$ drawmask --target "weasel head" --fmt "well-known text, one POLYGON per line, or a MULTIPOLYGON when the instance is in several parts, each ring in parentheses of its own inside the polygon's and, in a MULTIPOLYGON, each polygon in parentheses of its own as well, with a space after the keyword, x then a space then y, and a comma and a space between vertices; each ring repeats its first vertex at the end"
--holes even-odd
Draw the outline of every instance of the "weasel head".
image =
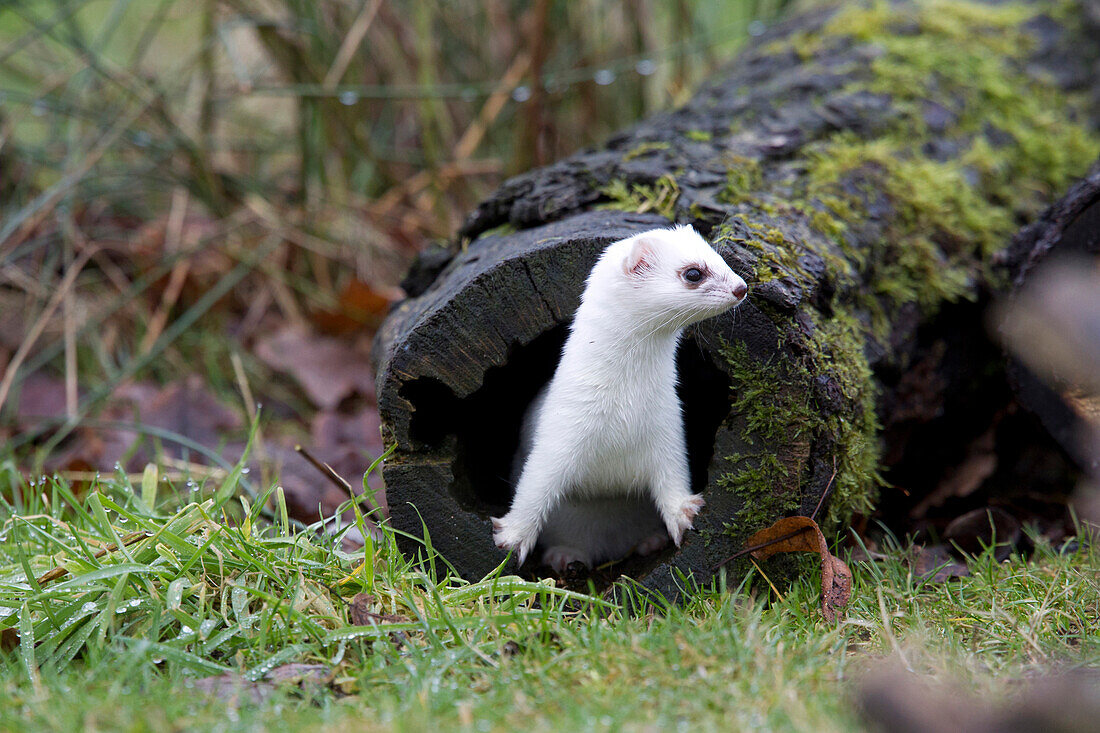
POLYGON ((613 280, 614 308, 628 312, 634 318, 651 325, 652 331, 677 330, 685 326, 722 313, 740 304, 747 295, 747 285, 691 226, 681 226, 674 229, 658 229, 639 234, 611 245, 605 252, 589 280, 589 289, 598 278, 602 284, 605 278, 613 280))

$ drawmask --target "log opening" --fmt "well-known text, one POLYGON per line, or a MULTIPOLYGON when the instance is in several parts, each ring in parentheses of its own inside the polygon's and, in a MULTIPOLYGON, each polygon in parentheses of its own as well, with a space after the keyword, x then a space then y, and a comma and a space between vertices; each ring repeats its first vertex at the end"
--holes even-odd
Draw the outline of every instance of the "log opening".
MULTIPOLYGON (((482 387, 468 397, 458 399, 449 388, 437 379, 423 377, 404 385, 400 394, 411 406, 410 437, 430 449, 449 447, 448 454, 453 456, 451 471, 454 481, 447 490, 461 508, 483 517, 501 516, 508 510, 513 494, 511 472, 525 412, 541 388, 549 381, 557 367, 568 331, 568 324, 558 324, 526 344, 513 347, 505 364, 487 369, 482 387)), ((705 492, 717 429, 730 413, 730 376, 722 370, 692 334, 683 339, 677 354, 679 381, 677 389, 683 411, 693 492, 705 492)))

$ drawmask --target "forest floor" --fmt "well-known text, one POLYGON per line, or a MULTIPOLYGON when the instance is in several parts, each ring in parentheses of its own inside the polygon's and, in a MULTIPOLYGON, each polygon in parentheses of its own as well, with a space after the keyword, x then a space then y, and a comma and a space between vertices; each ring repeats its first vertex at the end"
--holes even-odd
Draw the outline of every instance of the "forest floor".
POLYGON ((60 4, 14 3, 0 8, 0 697, 0 730, 387 730, 710 729, 845 730, 886 718, 929 730, 1026 714, 1100 718, 1093 669, 1100 664, 1100 549, 1061 527, 1021 528, 1021 542, 962 554, 886 535, 874 548, 853 537, 837 551, 854 572, 851 600, 835 624, 822 618, 817 562, 807 556, 793 584, 774 583, 771 560, 732 584, 691 590, 682 605, 636 612, 553 585, 495 574, 475 584, 458 579, 425 547, 423 565, 401 555, 389 535, 357 547, 318 525, 321 516, 359 521, 346 491, 329 485, 293 448, 299 443, 369 493, 381 486, 368 468, 383 451, 368 361, 374 331, 401 292, 396 283, 416 251, 453 233, 464 215, 508 174, 555 159, 680 100, 739 44, 778 14, 785 0, 653 3, 649 17, 593 0, 560 3, 553 23, 530 8, 509 16, 506 3, 201 2, 113 3, 85 0, 60 4), (530 39, 554 34, 541 61, 530 39))
POLYGON ((475 584, 450 577, 442 558, 421 566, 400 555, 391 535, 348 553, 333 534, 292 529, 281 492, 240 500, 243 463, 222 482, 190 487, 172 485, 152 466, 133 484, 125 476, 103 477, 80 498, 56 478, 27 486, 9 463, 0 472, 9 528, 0 545, 0 612, 19 621, 4 632, 2 730, 288 730, 311 729, 636 730, 699 729, 850 730, 870 721, 906 721, 924 731, 1036 715, 1082 723, 1098 712, 1095 680, 1086 669, 1100 664, 1100 550, 1073 539, 1055 548, 1036 535, 1032 556, 1000 559, 997 546, 968 558, 968 574, 958 578, 921 564, 920 549, 887 539, 880 552, 846 553, 854 574, 852 600, 836 624, 823 620, 815 564, 781 592, 771 585, 767 561, 736 587, 695 588, 684 605, 636 611, 537 582, 495 574, 475 584), (258 509, 267 498, 277 510, 268 522, 258 509))

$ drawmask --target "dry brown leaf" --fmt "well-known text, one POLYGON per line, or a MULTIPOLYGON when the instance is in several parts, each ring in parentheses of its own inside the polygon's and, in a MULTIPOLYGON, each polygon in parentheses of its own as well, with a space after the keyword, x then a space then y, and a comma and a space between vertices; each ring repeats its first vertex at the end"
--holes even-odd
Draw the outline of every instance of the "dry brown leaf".
POLYGON ((821 598, 823 615, 830 622, 836 621, 838 609, 847 605, 851 595, 852 577, 851 571, 843 561, 829 553, 826 541, 816 522, 808 517, 796 516, 781 519, 769 527, 754 533, 746 542, 747 547, 763 545, 751 553, 755 559, 764 560, 777 553, 794 552, 810 552, 819 554, 821 558, 821 598))
POLYGON ((255 349, 257 356, 274 369, 289 374, 297 381, 314 404, 324 409, 333 409, 345 398, 356 393, 373 400, 374 382, 368 361, 370 354, 340 339, 310 333, 291 327, 287 327, 258 341, 255 349))
POLYGON ((984 507, 966 513, 952 520, 944 529, 943 534, 945 541, 956 544, 963 552, 974 555, 979 554, 987 547, 996 542, 995 555, 999 561, 1006 559, 1022 538, 1022 528, 1018 519, 999 507, 984 507))
POLYGON ((360 593, 353 597, 350 606, 349 617, 352 625, 360 626, 373 625, 384 625, 390 623, 405 623, 411 620, 407 617, 395 614, 380 613, 370 610, 377 605, 377 597, 366 593, 360 593))
POLYGON ((18 631, 14 628, 9 627, 3 629, 0 633, 0 651, 9 652, 19 647, 20 640, 18 631))
POLYGON ((201 377, 193 375, 183 380, 169 385, 158 391, 147 400, 139 404, 141 419, 145 425, 163 428, 185 436, 205 446, 216 446, 222 441, 224 432, 239 430, 243 425, 239 413, 223 405, 206 387, 201 377))
POLYGON ((14 396, 17 391, 18 401, 15 417, 18 426, 26 428, 35 424, 42 418, 51 418, 64 416, 66 412, 64 379, 33 372, 13 392, 14 396))
MULTIPOLYGON (((186 437, 214 450, 224 443, 227 434, 241 430, 243 422, 239 413, 223 404, 207 388, 200 376, 192 376, 161 388, 153 384, 142 382, 124 384, 117 388, 98 417, 102 420, 160 428, 186 437)), ((136 429, 81 425, 59 451, 55 451, 46 462, 47 469, 53 471, 112 471, 117 464, 125 463, 124 468, 134 469, 156 459, 151 441, 136 429), (137 441, 143 441, 135 452, 134 448, 137 441)), ((30 429, 44 419, 65 416, 63 380, 33 374, 21 386, 16 421, 17 428, 30 429)), ((160 447, 167 456, 177 458, 183 455, 181 447, 171 440, 163 440, 160 447)))
POLYGON ((910 553, 909 564, 914 574, 923 577, 930 577, 933 583, 942 583, 954 578, 966 577, 970 575, 968 566, 955 560, 944 545, 935 545, 928 547, 918 546, 910 553))
POLYGON ((299 663, 292 663, 277 667, 268 672, 261 681, 250 681, 233 672, 197 679, 190 683, 193 688, 207 695, 235 703, 243 699, 259 705, 280 687, 293 684, 312 683, 316 684, 325 682, 332 671, 325 665, 299 663))
POLYGON ((318 310, 310 315, 315 326, 324 333, 334 335, 346 335, 360 330, 364 327, 377 327, 388 312, 392 302, 400 297, 402 291, 391 289, 380 289, 354 278, 341 291, 336 308, 332 310, 318 310))

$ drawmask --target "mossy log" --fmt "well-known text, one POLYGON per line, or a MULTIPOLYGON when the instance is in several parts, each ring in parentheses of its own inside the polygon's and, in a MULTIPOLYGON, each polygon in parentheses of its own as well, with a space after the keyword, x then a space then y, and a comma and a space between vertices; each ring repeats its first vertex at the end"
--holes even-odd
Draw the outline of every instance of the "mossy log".
POLYGON ((648 120, 593 149, 509 180, 468 218, 455 243, 423 254, 404 284, 409 298, 396 307, 380 332, 374 355, 384 439, 398 446, 383 469, 394 526, 417 535, 426 527, 433 545, 465 576, 478 579, 504 559, 492 542, 489 518, 506 512, 511 496, 508 474, 523 411, 553 370, 588 271, 605 244, 641 230, 676 222, 694 224, 751 286, 750 298, 736 312, 696 325, 687 334, 678 356, 693 482, 708 502, 681 549, 618 567, 650 588, 672 593, 682 575, 704 582, 748 534, 789 513, 810 514, 828 491, 824 520, 831 525, 872 507, 883 472, 909 465, 916 483, 930 478, 1009 396, 998 350, 985 336, 981 309, 1025 254, 1008 246, 1014 230, 1034 216, 1098 155, 1095 62, 1099 36, 1070 8, 1050 5, 922 2, 825 9, 793 18, 761 37, 681 109, 648 120))

